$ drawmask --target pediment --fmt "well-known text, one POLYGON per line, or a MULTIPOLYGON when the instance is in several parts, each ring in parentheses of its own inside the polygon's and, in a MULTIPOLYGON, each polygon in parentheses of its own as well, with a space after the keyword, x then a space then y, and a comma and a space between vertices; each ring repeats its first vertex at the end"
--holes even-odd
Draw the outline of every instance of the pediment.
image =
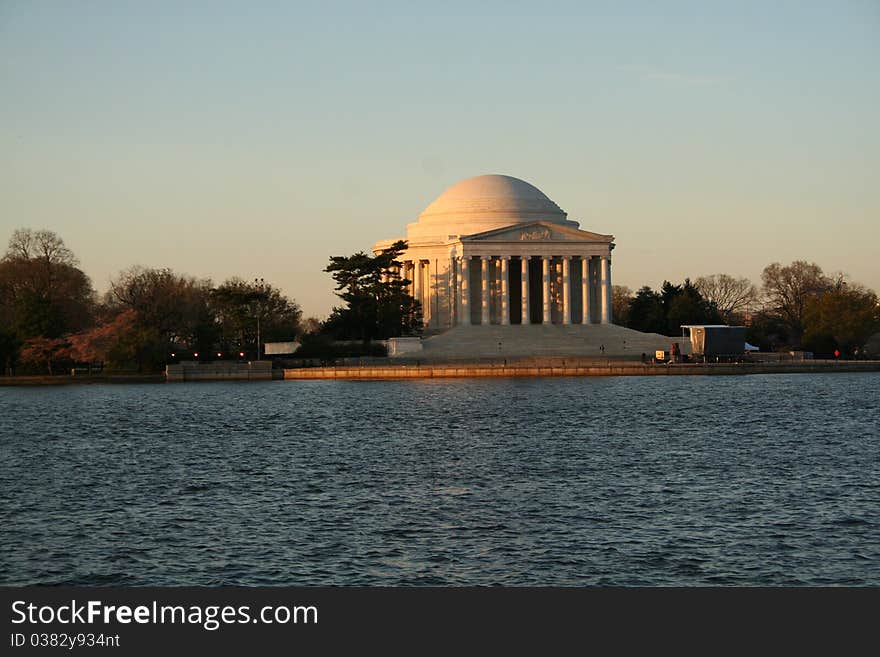
POLYGON ((519 224, 461 237, 462 241, 530 242, 569 242, 610 243, 614 239, 612 235, 605 235, 570 227, 542 221, 538 221, 525 224, 519 224))

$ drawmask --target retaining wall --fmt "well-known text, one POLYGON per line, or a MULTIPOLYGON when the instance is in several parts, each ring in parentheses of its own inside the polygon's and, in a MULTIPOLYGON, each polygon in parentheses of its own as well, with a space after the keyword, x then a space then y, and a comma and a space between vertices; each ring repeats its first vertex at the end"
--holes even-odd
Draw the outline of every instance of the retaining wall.
POLYGON ((165 378, 163 374, 147 375, 79 375, 73 376, 64 373, 63 375, 5 376, 0 376, 0 386, 35 386, 81 384, 104 384, 108 383, 115 384, 158 383, 164 382, 165 378))
POLYGON ((271 361, 234 362, 223 362, 201 363, 188 361, 166 366, 166 381, 171 382, 194 381, 250 380, 272 380, 273 376, 271 361))
POLYGON ((602 363, 536 366, 497 364, 462 365, 439 365, 435 364, 409 365, 316 367, 284 370, 284 380, 332 379, 395 379, 418 378, 487 377, 593 376, 657 376, 680 375, 728 375, 785 373, 880 371, 880 361, 811 361, 775 364, 764 363, 696 364, 647 364, 623 361, 609 361, 602 363))

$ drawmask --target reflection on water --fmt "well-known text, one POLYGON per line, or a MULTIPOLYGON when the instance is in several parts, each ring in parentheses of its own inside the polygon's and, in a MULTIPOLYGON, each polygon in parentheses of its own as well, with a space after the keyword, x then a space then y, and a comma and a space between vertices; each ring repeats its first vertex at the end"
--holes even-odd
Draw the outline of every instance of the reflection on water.
POLYGON ((730 377, 656 377, 360 382, 326 381, 0 389, 0 519, 3 537, 0 584, 174 585, 433 584, 523 585, 880 584, 880 373, 730 377))

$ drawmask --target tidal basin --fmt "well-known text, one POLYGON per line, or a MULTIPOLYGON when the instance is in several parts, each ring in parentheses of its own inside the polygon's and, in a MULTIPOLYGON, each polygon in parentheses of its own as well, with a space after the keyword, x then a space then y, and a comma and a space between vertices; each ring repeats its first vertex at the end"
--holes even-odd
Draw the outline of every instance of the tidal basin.
POLYGON ((880 585, 880 373, 755 375, 746 377, 623 377, 102 385, 0 389, 0 585, 95 585, 880 585))

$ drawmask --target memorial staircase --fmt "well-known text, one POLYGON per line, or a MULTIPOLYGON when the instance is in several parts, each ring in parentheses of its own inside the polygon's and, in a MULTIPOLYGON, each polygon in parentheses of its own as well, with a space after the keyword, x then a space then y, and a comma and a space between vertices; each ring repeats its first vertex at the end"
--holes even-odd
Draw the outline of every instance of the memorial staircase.
POLYGON ((422 351, 418 354, 421 359, 508 358, 569 356, 639 360, 643 353, 649 358, 653 357, 656 350, 671 350, 672 342, 678 342, 682 353, 687 354, 690 350, 690 344, 680 337, 675 338, 652 333, 644 333, 616 325, 591 324, 553 325, 492 325, 458 326, 422 340, 422 351))

